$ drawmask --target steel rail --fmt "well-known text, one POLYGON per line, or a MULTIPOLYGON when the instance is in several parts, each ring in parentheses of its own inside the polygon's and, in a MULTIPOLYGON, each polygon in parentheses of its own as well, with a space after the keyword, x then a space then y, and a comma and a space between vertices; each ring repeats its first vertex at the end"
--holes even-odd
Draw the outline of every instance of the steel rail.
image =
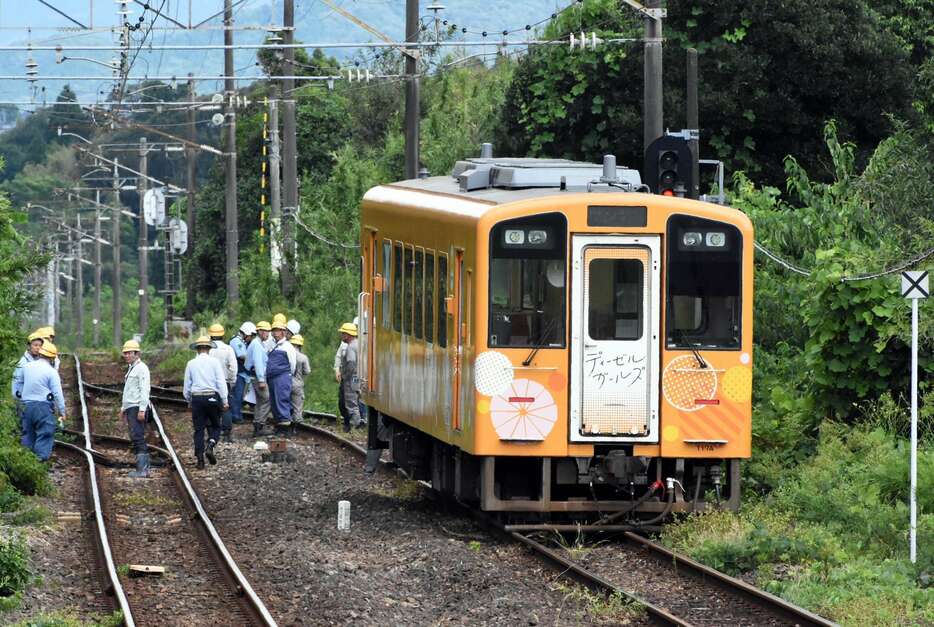
POLYGON ((85 443, 85 448, 83 452, 87 460, 99 540, 110 582, 123 616, 123 622, 126 627, 135 627, 135 622, 128 601, 117 573, 112 554, 103 515, 94 457, 89 451, 92 447, 90 423, 84 391, 84 383, 82 378, 80 360, 77 354, 74 355, 77 384, 83 422, 83 432, 85 443))
MULTIPOLYGON (((622 531, 626 540, 645 548, 676 567, 683 567, 696 576, 710 581, 727 592, 740 595, 760 607, 773 611, 801 627, 809 626, 832 627, 836 624, 792 603, 700 563, 630 531, 628 526, 620 525, 618 530, 607 526, 577 525, 530 525, 528 531, 550 530, 559 532, 572 531, 595 532, 622 531)), ((563 574, 567 574, 583 585, 609 595, 616 594, 645 607, 651 622, 662 625, 690 626, 692 624, 674 615, 667 610, 630 593, 595 573, 520 532, 524 525, 506 525, 482 512, 458 503, 476 520, 484 526, 528 547, 547 561, 563 574)), ((325 437, 365 458, 366 449, 330 430, 312 425, 296 423, 299 430, 325 437)), ((384 468, 392 464, 384 462, 384 468)))
POLYGON ((221 559, 217 560, 224 570, 226 576, 234 581, 243 604, 258 622, 269 627, 278 627, 271 614, 241 571, 218 533, 188 477, 165 430, 155 405, 150 403, 155 423, 161 438, 174 464, 177 481, 184 487, 182 491, 195 510, 202 529, 210 540, 209 547, 221 559))
POLYGON ((711 581, 726 591, 739 594, 761 607, 763 606, 778 612, 802 627, 812 625, 823 627, 834 627, 835 623, 768 592, 755 587, 742 580, 730 576, 630 531, 625 531, 624 535, 625 539, 656 554, 677 568, 686 570, 697 576, 711 581))

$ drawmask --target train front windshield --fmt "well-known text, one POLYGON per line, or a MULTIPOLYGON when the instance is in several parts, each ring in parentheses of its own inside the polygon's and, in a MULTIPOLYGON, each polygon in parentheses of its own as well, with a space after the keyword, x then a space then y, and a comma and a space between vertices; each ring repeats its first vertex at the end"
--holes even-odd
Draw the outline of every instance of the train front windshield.
POLYGON ((490 288, 491 324, 489 339, 489 347, 563 347, 566 327, 566 220, 561 214, 547 214, 502 222, 491 230, 490 288))
POLYGON ((672 348, 739 349, 741 344, 741 306, 742 238, 738 228, 724 223, 676 214, 670 218, 668 224, 667 347, 672 348))

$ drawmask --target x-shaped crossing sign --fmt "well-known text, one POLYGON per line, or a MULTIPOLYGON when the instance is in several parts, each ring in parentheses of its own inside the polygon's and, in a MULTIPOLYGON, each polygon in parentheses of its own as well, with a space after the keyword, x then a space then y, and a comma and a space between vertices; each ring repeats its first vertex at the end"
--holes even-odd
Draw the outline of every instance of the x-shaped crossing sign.
POLYGON ((902 296, 908 299, 923 299, 929 297, 929 277, 927 271, 915 271, 911 272, 902 272, 901 289, 902 296))

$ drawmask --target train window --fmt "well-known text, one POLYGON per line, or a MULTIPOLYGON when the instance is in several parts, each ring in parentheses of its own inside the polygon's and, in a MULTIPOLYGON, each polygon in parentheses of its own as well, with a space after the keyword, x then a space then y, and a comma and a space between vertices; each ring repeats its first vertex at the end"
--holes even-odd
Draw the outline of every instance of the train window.
POLYGON ((412 331, 412 317, 414 310, 413 304, 414 300, 414 272, 413 249, 412 245, 406 245, 404 252, 404 267, 405 271, 403 325, 403 334, 411 335, 412 331))
POLYGON ((424 292, 424 250, 419 248, 415 252, 415 263, 414 267, 415 285, 414 314, 414 336, 420 340, 423 335, 423 314, 424 292))
POLYGON ((629 341, 641 339, 643 332, 644 266, 641 260, 633 259, 593 259, 589 264, 587 285, 589 306, 588 317, 588 334, 592 340, 624 340, 629 341))
POLYGON ((447 346, 447 309, 446 305, 448 278, 448 260, 446 254, 442 253, 438 255, 438 305, 437 309, 438 323, 438 345, 443 348, 447 346))
POLYGON ((490 347, 563 347, 565 339, 566 301, 566 220, 562 214, 552 213, 514 219, 497 224, 491 231, 490 290, 490 322, 488 339, 490 347))
POLYGON ((669 220, 667 230, 668 265, 667 270, 667 323, 666 344, 670 348, 740 349, 741 340, 742 235, 736 227, 724 223, 683 215, 674 215, 669 220))
POLYGON ((403 283, 402 270, 403 266, 402 259, 402 244, 397 242, 394 248, 393 288, 393 303, 392 307, 393 311, 393 329, 396 331, 401 331, 402 325, 402 305, 403 283))
POLYGON ((425 342, 432 343, 434 339, 434 306, 435 256, 431 251, 426 252, 425 261, 425 313, 424 317, 425 331, 425 342))
POLYGON ((391 242, 384 239, 382 253, 382 275, 384 278, 383 290, 381 294, 381 311, 383 326, 389 329, 391 320, 390 305, 390 297, 389 284, 391 265, 391 242))

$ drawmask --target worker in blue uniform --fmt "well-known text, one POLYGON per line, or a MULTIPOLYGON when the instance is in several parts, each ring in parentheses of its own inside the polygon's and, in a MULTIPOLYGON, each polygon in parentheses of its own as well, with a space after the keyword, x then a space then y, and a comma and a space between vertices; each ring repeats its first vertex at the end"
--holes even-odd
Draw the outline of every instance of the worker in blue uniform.
POLYGON ((220 437, 221 414, 229 408, 227 386, 223 369, 218 360, 210 356, 209 351, 215 346, 208 336, 202 336, 190 346, 198 353, 186 366, 184 380, 183 395, 191 408, 194 434, 194 449, 198 469, 205 468, 205 456, 211 465, 218 463, 214 449, 220 437), (205 445, 205 429, 209 432, 207 445, 205 445))
POLYGON ((243 421, 242 412, 243 398, 246 386, 250 379, 245 364, 248 346, 256 334, 256 327, 251 321, 246 321, 240 326, 238 334, 231 339, 230 344, 237 360, 237 378, 231 391, 230 408, 231 423, 238 424, 243 421))
POLYGON ((255 403, 253 424, 254 428, 253 437, 257 437, 270 434, 264 430, 265 423, 270 410, 269 393, 266 380, 267 350, 264 344, 270 330, 270 325, 268 321, 261 321, 256 324, 257 334, 249 344, 245 361, 245 367, 251 378, 251 382, 256 399, 255 403))
POLYGON ((53 365, 58 357, 58 350, 51 342, 45 341, 39 351, 39 359, 26 364, 23 369, 23 386, 21 394, 24 407, 22 422, 22 445, 34 452, 44 462, 50 457, 54 442, 54 435, 56 428, 54 409, 58 409, 62 425, 66 417, 66 412, 60 377, 53 365))
POLYGON ((272 335, 277 345, 269 352, 266 370, 267 383, 269 387, 271 405, 277 434, 286 434, 291 425, 291 406, 292 376, 295 372, 296 362, 295 347, 286 339, 287 327, 287 322, 283 314, 276 314, 273 319, 272 325, 272 335))
POLYGON ((12 396, 15 402, 17 419, 18 418, 22 424, 23 407, 22 397, 23 379, 23 369, 25 365, 39 358, 39 351, 43 343, 43 338, 36 332, 34 332, 27 337, 27 349, 21 357, 14 368, 12 380, 12 396))

